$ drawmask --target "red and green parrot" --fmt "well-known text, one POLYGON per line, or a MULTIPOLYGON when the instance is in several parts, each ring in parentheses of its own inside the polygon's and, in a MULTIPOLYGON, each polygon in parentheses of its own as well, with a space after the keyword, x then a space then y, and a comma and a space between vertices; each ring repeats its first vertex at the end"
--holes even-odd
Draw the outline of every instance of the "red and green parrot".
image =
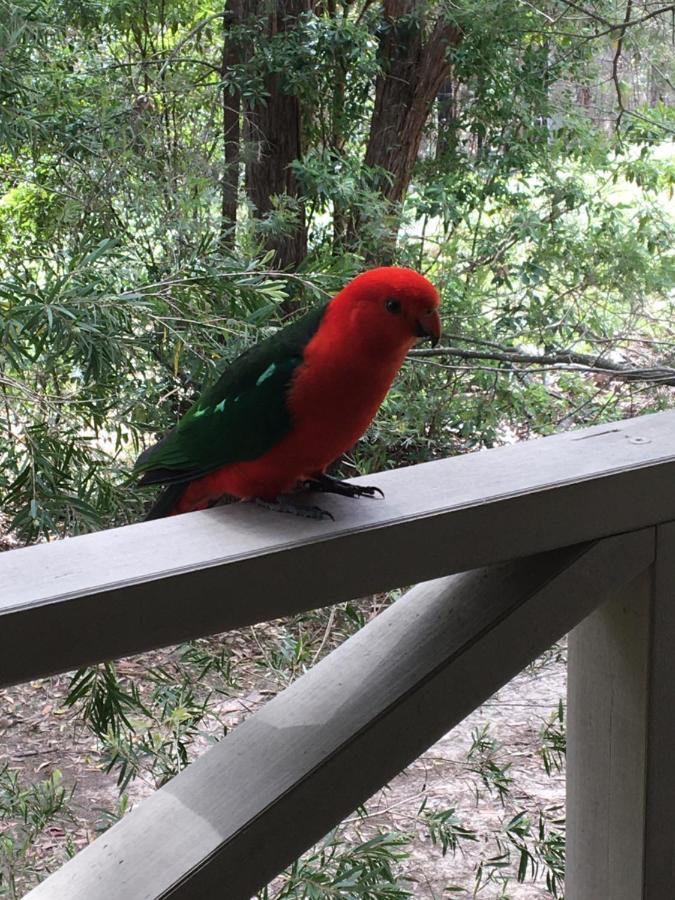
POLYGON ((148 519, 208 508, 225 495, 258 500, 284 511, 299 511, 282 498, 301 484, 319 490, 354 496, 374 496, 378 489, 350 484, 328 476, 325 469, 355 444, 369 426, 411 347, 420 337, 429 337, 435 346, 440 336, 439 295, 430 282, 415 271, 397 267, 379 267, 359 275, 333 298, 243 353, 200 398, 166 436, 138 456, 133 473, 141 476, 139 485, 166 484, 167 488, 149 512, 148 519))

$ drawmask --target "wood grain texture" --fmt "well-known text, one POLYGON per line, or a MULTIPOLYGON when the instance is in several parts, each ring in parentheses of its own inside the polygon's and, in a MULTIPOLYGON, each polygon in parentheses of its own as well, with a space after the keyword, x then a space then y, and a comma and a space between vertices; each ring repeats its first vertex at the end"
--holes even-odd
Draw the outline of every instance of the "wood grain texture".
POLYGON ((367 479, 385 490, 386 500, 313 497, 335 515, 335 522, 308 520, 238 504, 0 554, 0 686, 388 589, 675 519, 675 413, 668 412, 390 472, 367 479))
POLYGON ((642 900, 642 882, 646 705, 647 693, 649 617, 651 576, 649 570, 577 627, 570 636, 568 655, 567 766, 567 832, 565 897, 569 900, 588 900, 595 897, 616 900, 642 900))
POLYGON ((655 565, 577 627, 570 636, 568 666, 567 825, 567 871, 565 897, 570 900, 607 897, 613 900, 665 900, 672 897, 675 883, 675 772, 672 765, 675 735, 675 523, 657 527, 655 565))
POLYGON ((33 900, 136 900, 158 898, 249 900, 250 895, 319 838, 602 601, 653 563, 654 529, 639 532, 419 585, 331 654, 28 895, 33 900))
POLYGON ((644 866, 643 900, 662 900, 675 894, 675 768, 673 764, 675 751, 675 522, 657 528, 656 552, 650 626, 648 693, 647 707, 644 866))

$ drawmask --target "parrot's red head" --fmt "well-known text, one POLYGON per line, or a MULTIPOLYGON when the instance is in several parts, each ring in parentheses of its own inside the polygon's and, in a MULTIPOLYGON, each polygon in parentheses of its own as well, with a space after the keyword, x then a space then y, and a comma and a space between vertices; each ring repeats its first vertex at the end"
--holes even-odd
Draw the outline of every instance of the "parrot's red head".
POLYGON ((352 328, 369 337, 369 342, 376 342, 384 348, 401 349, 406 353, 418 338, 429 337, 434 347, 438 342, 441 332, 441 324, 438 309, 440 303, 438 292, 425 277, 410 269, 398 267, 378 267, 358 276, 332 301, 349 307, 352 328))

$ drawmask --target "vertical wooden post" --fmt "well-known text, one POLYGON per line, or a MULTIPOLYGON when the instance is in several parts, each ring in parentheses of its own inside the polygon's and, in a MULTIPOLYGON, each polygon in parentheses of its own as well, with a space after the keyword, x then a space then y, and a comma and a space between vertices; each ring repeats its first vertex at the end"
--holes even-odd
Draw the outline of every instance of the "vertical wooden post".
POLYGON ((651 644, 646 766, 644 881, 643 900, 660 900, 675 897, 675 521, 658 527, 651 620, 651 644))
POLYGON ((568 666, 567 829, 566 878, 565 900, 641 900, 643 837, 645 742, 650 601, 652 573, 648 571, 581 623, 570 635, 568 666))
POLYGON ((627 586, 623 592, 583 621, 570 635, 568 688, 567 823, 566 900, 665 900, 675 895, 675 522, 657 528, 656 555, 652 569, 627 586))

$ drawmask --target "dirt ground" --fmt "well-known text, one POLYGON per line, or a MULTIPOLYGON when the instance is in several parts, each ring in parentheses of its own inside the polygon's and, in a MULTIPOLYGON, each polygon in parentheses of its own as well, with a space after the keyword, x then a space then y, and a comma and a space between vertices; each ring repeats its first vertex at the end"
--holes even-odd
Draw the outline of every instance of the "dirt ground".
MULTIPOLYGON (((481 856, 492 854, 490 834, 520 811, 526 811, 536 823, 539 809, 558 809, 557 815, 564 816, 565 775, 555 770, 547 776, 539 753, 541 728, 566 692, 566 667, 564 659, 551 656, 520 674, 431 748, 392 783, 390 790, 378 796, 382 812, 381 823, 386 827, 406 831, 422 797, 427 795, 429 806, 455 807, 462 824, 482 835, 483 841, 462 843, 462 852, 442 856, 438 847, 434 847, 425 831, 419 828, 411 857, 406 866, 407 872, 414 880, 413 896, 431 900, 457 895, 446 892, 447 885, 463 886, 467 893, 458 896, 472 896, 475 869, 481 856), (503 806, 496 797, 483 790, 476 794, 476 777, 467 772, 467 754, 474 732, 489 725, 489 733, 501 746, 497 753, 499 763, 510 763, 511 791, 503 806)), ((551 897, 541 878, 518 885, 511 866, 506 894, 510 900, 537 900, 551 897)), ((501 900, 497 886, 488 884, 476 895, 487 900, 501 900)), ((372 813, 377 810, 372 800, 367 806, 372 813)))
MULTIPOLYGON (((558 772, 546 775, 539 753, 541 727, 565 693, 564 651, 550 654, 527 669, 435 745, 367 804, 367 816, 349 819, 344 834, 349 839, 368 839, 377 829, 417 834, 403 867, 413 895, 420 898, 473 897, 476 865, 495 853, 493 836, 516 812, 527 811, 536 823, 538 809, 560 807, 564 804, 564 775, 558 772), (507 765, 512 784, 503 804, 482 785, 466 760, 473 734, 485 725, 498 745, 495 755, 502 767, 507 765), (460 851, 443 856, 416 815, 425 797, 428 809, 455 807, 462 825, 477 832, 479 840, 462 842, 460 851), (462 894, 448 890, 450 885, 465 888, 462 894)), ((70 678, 65 674, 0 691, 0 767, 6 762, 26 784, 45 777, 56 768, 63 774, 63 784, 73 791, 71 803, 73 821, 50 825, 39 838, 33 860, 36 869, 26 887, 63 860, 67 844, 77 850, 103 830, 119 805, 115 774, 105 774, 96 737, 82 726, 75 712, 62 706, 70 678)), ((226 635, 238 681, 236 692, 218 699, 208 726, 214 733, 222 729, 218 717, 231 729, 280 690, 289 673, 274 676, 260 662, 280 626, 274 623, 226 635)), ((503 871, 509 886, 500 894, 496 883, 486 885, 476 896, 485 900, 528 900, 551 897, 541 880, 517 885, 513 865, 503 871)), ((149 667, 168 664, 174 651, 170 648, 119 662, 118 673, 141 680, 149 667)), ((140 777, 130 783, 128 793, 131 806, 155 789, 149 778, 140 777)), ((205 738, 195 742, 194 753, 202 752, 209 745, 205 738)))

